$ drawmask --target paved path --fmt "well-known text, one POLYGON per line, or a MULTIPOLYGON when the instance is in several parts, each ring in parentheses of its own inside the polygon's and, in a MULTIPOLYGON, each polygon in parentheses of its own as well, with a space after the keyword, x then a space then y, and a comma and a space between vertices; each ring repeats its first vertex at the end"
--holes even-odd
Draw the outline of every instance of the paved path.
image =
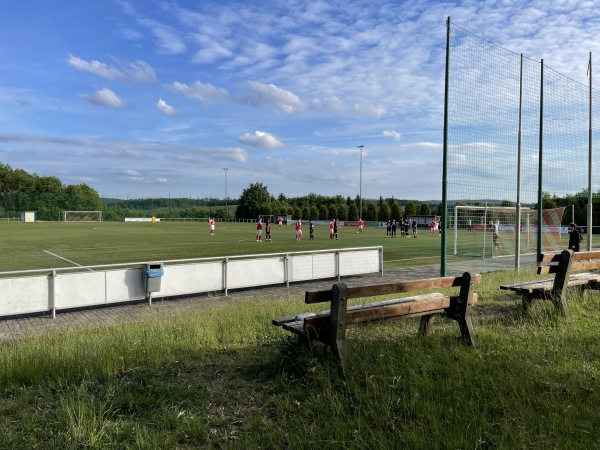
MULTIPOLYGON (((151 307, 147 302, 140 302, 68 311, 58 311, 54 319, 51 314, 23 316, 0 319, 0 341, 15 340, 55 331, 67 331, 95 327, 137 322, 153 318, 175 316, 233 301, 239 298, 249 299, 257 302, 270 299, 295 298, 302 299, 306 289, 326 289, 331 287, 336 279, 329 279, 310 282, 293 284, 288 288, 281 285, 260 288, 230 291, 228 296, 220 295, 201 295, 176 299, 153 299, 151 307)), ((439 276, 439 265, 429 265, 399 269, 387 270, 382 274, 363 275, 354 277, 343 277, 342 281, 350 286, 435 277, 439 276)))

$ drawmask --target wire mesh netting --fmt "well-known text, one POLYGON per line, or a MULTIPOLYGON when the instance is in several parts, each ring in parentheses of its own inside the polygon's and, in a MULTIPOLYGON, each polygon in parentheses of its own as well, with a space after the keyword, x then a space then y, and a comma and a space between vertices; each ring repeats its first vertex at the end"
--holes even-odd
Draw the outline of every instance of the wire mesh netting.
MULTIPOLYGON (((442 264, 448 272, 459 272, 463 270, 480 270, 484 263, 493 269, 514 267, 517 263, 515 230, 527 230, 526 240, 521 236, 519 264, 534 264, 540 241, 542 251, 555 249, 561 243, 560 232, 565 241, 566 224, 573 221, 587 227, 588 178, 591 130, 598 129, 600 114, 598 92, 553 70, 540 61, 529 59, 492 43, 449 21, 445 158, 446 238, 442 264), (481 207, 495 217, 477 229, 468 229, 468 221, 455 223, 455 219, 469 220, 464 209, 461 217, 455 218, 457 205, 481 207), (481 250, 481 237, 474 239, 474 233, 486 233, 495 223, 506 247, 503 252, 481 250), (521 221, 517 225, 516 202, 522 206, 521 221), (499 213, 493 207, 513 208, 514 213, 499 213), (557 207, 561 214, 538 213, 544 208, 549 211, 557 207), (542 231, 541 240, 537 238, 538 229, 542 231)), ((597 198, 600 185, 597 176, 591 178, 592 191, 597 198)), ((600 162, 597 150, 593 151, 592 168, 600 162)), ((481 221, 481 210, 469 219, 481 221)), ((581 61, 584 70, 589 61, 581 61)))

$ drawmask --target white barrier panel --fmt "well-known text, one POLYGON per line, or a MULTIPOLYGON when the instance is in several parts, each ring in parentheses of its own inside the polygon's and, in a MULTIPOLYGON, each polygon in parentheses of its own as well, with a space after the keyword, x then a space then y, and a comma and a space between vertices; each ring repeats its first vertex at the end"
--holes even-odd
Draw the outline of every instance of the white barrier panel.
POLYGON ((323 254, 316 254, 312 255, 312 268, 313 266, 312 276, 303 279, 302 281, 312 279, 332 278, 337 276, 339 268, 337 265, 337 257, 336 253, 325 253, 323 254))
POLYGON ((303 255, 294 255, 289 258, 289 282, 296 282, 314 279, 331 278, 337 277, 338 274, 336 261, 337 257, 335 252, 330 253, 315 254, 303 255))
POLYGON ((140 281, 142 278, 143 269, 123 269, 117 270, 106 271, 106 303, 114 303, 144 299, 146 294, 145 293, 144 285, 140 281))
POLYGON ((0 279, 0 292, 2 292, 0 303, 0 316, 15 315, 48 311, 51 309, 50 298, 50 289, 51 277, 44 275, 45 276, 13 278, 0 279))
POLYGON ((289 258, 288 267, 289 281, 294 282, 309 279, 312 275, 313 272, 312 267, 312 255, 294 255, 289 258))
POLYGON ((240 260, 228 261, 227 266, 227 288, 231 289, 252 287, 276 284, 281 284, 285 282, 285 274, 283 260, 284 258, 280 257, 272 258, 261 258, 249 260, 240 260))
POLYGON ((56 298, 55 303, 56 309, 64 309, 88 306, 92 306, 106 303, 106 276, 104 271, 99 272, 91 272, 63 274, 55 278, 55 292, 56 298))
POLYGON ((162 277, 160 292, 153 293, 153 297, 184 295, 197 292, 206 292, 219 291, 223 290, 223 262, 211 262, 209 263, 177 265, 171 265, 165 268, 165 276, 162 277))
POLYGON ((145 266, 150 263, 137 263, 13 272, 0 272, 0 274, 11 278, 0 278, 0 316, 18 315, 123 302, 153 297, 167 297, 217 291, 224 291, 226 296, 228 289, 234 289, 370 273, 382 272, 382 247, 370 247, 369 248, 280 254, 214 258, 178 261, 167 261, 163 262, 164 274, 160 280, 159 292, 146 293, 142 268, 131 268, 132 265, 145 266), (42 273, 36 276, 11 277, 14 273, 27 274, 42 273), (101 268, 119 268, 111 270, 97 270, 101 268))
POLYGON ((376 249, 371 256, 366 252, 346 252, 340 253, 340 272, 342 276, 354 275, 357 274, 378 272, 379 268, 379 253, 376 249))

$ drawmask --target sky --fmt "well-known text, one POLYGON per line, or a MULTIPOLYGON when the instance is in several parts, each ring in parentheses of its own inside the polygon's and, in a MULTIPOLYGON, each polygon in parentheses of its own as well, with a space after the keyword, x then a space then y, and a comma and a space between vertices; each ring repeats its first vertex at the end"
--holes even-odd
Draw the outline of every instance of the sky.
POLYGON ((375 0, 168 1, 150 0, 26 0, 0 3, 0 144, 0 163, 42 176, 56 176, 65 184, 88 184, 103 197, 125 199, 154 197, 237 198, 251 183, 262 182, 272 195, 301 196, 308 193, 421 200, 441 200, 446 19, 495 44, 538 61, 586 85, 589 52, 600 54, 600 0, 389 1, 375 0))

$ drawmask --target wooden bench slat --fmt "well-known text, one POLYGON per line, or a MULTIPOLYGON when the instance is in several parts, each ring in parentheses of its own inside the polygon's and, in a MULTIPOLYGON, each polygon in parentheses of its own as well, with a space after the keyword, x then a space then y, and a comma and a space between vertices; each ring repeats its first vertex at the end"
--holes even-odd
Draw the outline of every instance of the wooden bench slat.
POLYGON ((558 273, 560 269, 558 265, 544 265, 546 266, 542 266, 538 267, 537 272, 538 275, 543 275, 554 274, 558 273))
POLYGON ((590 259, 600 259, 600 251, 586 251, 582 252, 574 252, 572 258, 573 260, 577 260, 577 261, 581 260, 590 259))
MULTIPOLYGON (((372 303, 352 306, 347 309, 347 326, 364 322, 370 322, 388 319, 395 316, 413 317, 428 313, 438 313, 449 307, 451 301, 459 296, 446 296, 440 293, 433 293, 417 296, 372 303)), ((330 310, 323 310, 301 319, 297 318, 303 315, 285 317, 272 320, 273 325, 280 326, 289 331, 299 332, 304 327, 322 328, 328 325, 330 318, 330 310)), ((471 304, 476 304, 478 300, 478 293, 473 293, 471 304)))
MULTIPOLYGON (((435 289, 438 288, 447 288, 460 286, 461 277, 442 277, 411 281, 407 281, 395 283, 381 284, 353 287, 348 287, 348 294, 349 298, 355 298, 368 297, 414 291, 435 289)), ((322 290, 320 291, 306 291, 305 296, 305 303, 309 304, 325 302, 330 302, 333 297, 332 290, 322 290)), ((480 273, 473 276, 472 282, 477 284, 480 283, 480 273)))
POLYGON ((541 284, 550 283, 551 285, 554 281, 554 279, 546 279, 544 280, 539 280, 529 281, 521 283, 518 283, 510 285, 502 285, 501 284, 500 289, 505 290, 514 290, 518 289, 527 288, 530 286, 541 284))
MULTIPOLYGON (((554 279, 545 279, 547 280, 531 281, 510 285, 504 285, 500 286, 500 289, 509 290, 516 292, 523 292, 532 293, 536 291, 549 291, 553 289, 554 279)), ((581 273, 579 274, 574 274, 570 275, 567 285, 570 286, 584 285, 593 282, 600 282, 600 274, 581 273)))
POLYGON ((560 252, 552 252, 550 253, 542 253, 540 258, 538 262, 543 263, 545 263, 558 262, 560 258, 560 252))
POLYGON ((435 310, 443 310, 450 306, 450 297, 435 297, 428 299, 421 299, 417 301, 389 305, 378 308, 367 308, 360 310, 349 311, 346 320, 346 325, 348 326, 365 322, 374 322, 400 316, 412 316, 429 313, 435 310))
POLYGON ((585 270, 596 269, 600 268, 600 261, 596 260, 587 261, 585 260, 578 260, 580 261, 575 261, 571 263, 571 271, 576 271, 585 270))

